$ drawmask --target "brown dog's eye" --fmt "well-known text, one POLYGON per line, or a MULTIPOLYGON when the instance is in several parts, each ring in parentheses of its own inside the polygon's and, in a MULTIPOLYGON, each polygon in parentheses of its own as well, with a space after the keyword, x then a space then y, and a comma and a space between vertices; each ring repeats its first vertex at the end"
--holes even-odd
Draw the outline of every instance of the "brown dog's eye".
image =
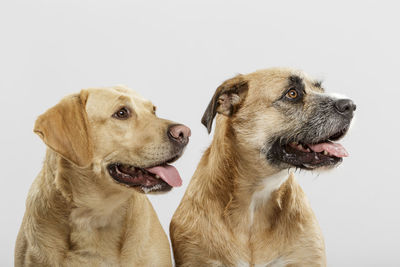
POLYGON ((291 99, 294 99, 298 97, 298 92, 296 91, 297 90, 293 88, 291 89, 287 92, 286 96, 291 99))
POLYGON ((124 107, 122 108, 115 113, 113 115, 114 118, 121 119, 121 120, 126 119, 130 117, 130 110, 128 108, 124 107))

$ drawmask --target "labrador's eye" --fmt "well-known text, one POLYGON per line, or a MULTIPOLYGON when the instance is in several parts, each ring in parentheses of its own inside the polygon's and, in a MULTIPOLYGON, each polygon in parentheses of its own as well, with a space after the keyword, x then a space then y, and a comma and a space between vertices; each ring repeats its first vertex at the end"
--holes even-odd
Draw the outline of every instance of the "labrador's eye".
POLYGON ((296 99, 298 96, 298 91, 297 93, 296 89, 293 88, 291 89, 287 92, 286 96, 291 99, 296 99))
POLYGON ((113 117, 119 119, 123 120, 129 118, 130 116, 130 110, 128 109, 129 108, 123 107, 113 114, 113 117))

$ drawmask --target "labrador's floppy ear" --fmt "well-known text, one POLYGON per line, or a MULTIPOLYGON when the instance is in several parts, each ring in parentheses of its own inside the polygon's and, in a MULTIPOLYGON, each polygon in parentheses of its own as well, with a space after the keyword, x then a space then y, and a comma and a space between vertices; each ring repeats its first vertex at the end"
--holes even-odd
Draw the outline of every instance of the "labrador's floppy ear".
POLYGON ((246 96, 248 89, 248 83, 243 77, 243 75, 238 75, 221 84, 217 89, 204 114, 201 121, 203 125, 207 128, 209 134, 211 132, 213 120, 217 112, 226 116, 232 116, 236 111, 246 96))
POLYGON ((90 164, 92 157, 92 150, 88 131, 87 118, 85 108, 87 97, 88 96, 87 91, 82 90, 80 94, 73 95, 65 97, 56 105, 48 110, 37 118, 34 128, 34 132, 39 135, 46 145, 74 164, 82 167, 90 164))

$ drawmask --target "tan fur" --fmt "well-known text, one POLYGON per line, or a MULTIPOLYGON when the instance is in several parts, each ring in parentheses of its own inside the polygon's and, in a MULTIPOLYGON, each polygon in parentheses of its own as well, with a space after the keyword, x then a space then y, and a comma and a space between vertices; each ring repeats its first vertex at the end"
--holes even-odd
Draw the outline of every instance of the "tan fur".
POLYGON ((119 161, 137 166, 141 166, 166 159, 170 153, 170 146, 165 139, 167 126, 172 122, 155 117, 153 104, 121 85, 113 88, 82 90, 79 94, 66 97, 58 104, 39 117, 34 130, 48 146, 43 168, 32 185, 26 203, 26 210, 17 240, 15 251, 15 266, 172 266, 169 243, 150 202, 145 195, 115 182, 107 173, 106 167, 110 162, 119 161), (123 121, 111 118, 112 114, 124 105, 130 107, 133 114, 129 120, 123 121))
MULTIPOLYGON (((320 89, 313 87, 311 80, 301 73, 286 69, 269 69, 246 75, 240 75, 226 82, 220 86, 208 108, 218 113, 213 142, 202 157, 185 194, 170 223, 170 234, 177 267, 217 266, 326 266, 324 243, 318 224, 305 196, 293 175, 286 170, 279 170, 268 163, 264 155, 260 155, 260 149, 268 136, 285 128, 286 118, 272 107, 272 102, 280 96, 287 85, 287 78, 294 73, 303 77, 308 92, 320 93, 320 89), (268 180, 277 175, 287 175, 270 196, 263 197, 262 193, 268 180), (231 89, 231 83, 241 85, 241 81, 247 81, 247 86, 231 89), (230 109, 226 107, 226 99, 230 99, 232 105, 230 109), (213 101, 217 101, 220 107, 213 107, 213 101), (235 90, 233 97, 229 90, 235 90)), ((209 121, 206 112, 203 124, 209 121)))

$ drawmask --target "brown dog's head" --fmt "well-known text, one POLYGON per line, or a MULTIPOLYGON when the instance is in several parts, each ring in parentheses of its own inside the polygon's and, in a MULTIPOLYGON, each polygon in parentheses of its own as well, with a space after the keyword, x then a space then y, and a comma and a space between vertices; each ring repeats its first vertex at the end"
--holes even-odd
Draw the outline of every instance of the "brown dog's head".
POLYGON ((212 122, 217 113, 224 115, 219 118, 221 124, 229 125, 233 132, 238 146, 254 151, 253 161, 259 161, 262 165, 271 166, 280 169, 292 167, 310 169, 326 166, 334 166, 342 160, 348 154, 340 144, 333 143, 345 135, 351 122, 356 105, 350 100, 325 93, 320 82, 308 78, 303 72, 287 69, 268 69, 259 71, 246 75, 239 75, 223 83, 216 91, 202 119, 202 123, 211 131, 212 122))
POLYGON ((112 88, 94 89, 85 89, 78 94, 65 97, 55 106, 40 116, 35 123, 34 132, 38 134, 48 146, 70 162, 77 168, 89 168, 101 176, 107 176, 109 180, 128 187, 132 187, 142 192, 161 191, 168 191, 174 186, 180 186, 182 181, 176 169, 168 164, 174 161, 180 157, 189 140, 190 132, 189 127, 156 117, 154 105, 149 101, 144 99, 136 93, 122 86, 117 86, 112 88))

